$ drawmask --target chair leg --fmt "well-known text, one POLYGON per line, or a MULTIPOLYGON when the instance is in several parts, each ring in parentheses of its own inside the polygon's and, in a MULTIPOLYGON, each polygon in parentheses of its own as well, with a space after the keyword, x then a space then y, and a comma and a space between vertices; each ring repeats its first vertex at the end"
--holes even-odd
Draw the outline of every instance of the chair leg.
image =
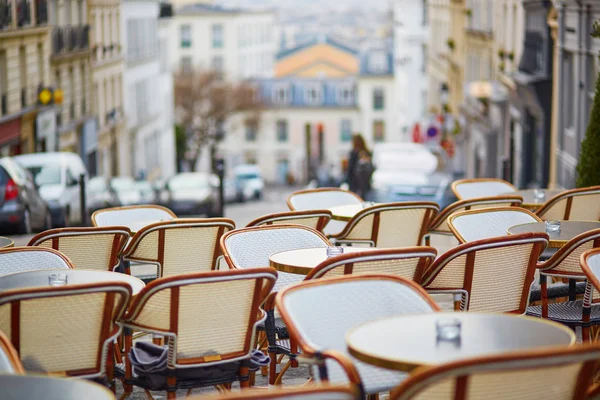
POLYGON ((274 352, 269 351, 270 362, 269 367, 269 383, 270 385, 274 385, 277 375, 277 370, 276 372, 277 366, 277 354, 274 352))
POLYGON ((128 328, 125 328, 124 331, 125 359, 125 378, 123 381, 124 394, 129 395, 132 393, 133 389, 132 385, 126 383, 128 379, 129 381, 133 376, 131 360, 129 358, 129 353, 132 347, 132 330, 128 328))
POLYGON ((115 344, 111 342, 108 347, 106 367, 106 372, 107 378, 110 388, 113 393, 116 393, 115 374, 115 344))
MULTIPOLYGON (((176 399, 176 377, 174 376, 167 376, 167 399, 172 400, 176 399)), ((172 371, 167 371, 170 372, 172 371)))
POLYGON ((240 369, 239 373, 240 379, 239 378, 240 383, 240 387, 241 389, 245 389, 250 387, 249 376, 249 370, 248 366, 241 366, 240 369))
POLYGON ((282 384, 282 380, 285 373, 289 368, 292 364, 291 360, 289 360, 282 368, 280 373, 277 376, 274 382, 275 387, 276 386, 280 386, 282 384))
POLYGON ((587 326, 583 326, 582 329, 582 342, 585 343, 590 341, 590 328, 587 326))
POLYGON ((542 318, 548 318, 548 303, 547 282, 547 276, 540 274, 541 299, 542 301, 542 318))

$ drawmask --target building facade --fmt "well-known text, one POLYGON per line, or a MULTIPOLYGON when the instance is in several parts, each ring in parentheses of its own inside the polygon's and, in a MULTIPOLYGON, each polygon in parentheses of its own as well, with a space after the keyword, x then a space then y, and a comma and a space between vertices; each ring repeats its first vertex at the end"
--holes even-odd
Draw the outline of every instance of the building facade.
MULTIPOLYGON (((397 119, 394 126, 402 133, 404 142, 410 140, 410 131, 415 124, 420 124, 427 114, 428 92, 429 85, 436 85, 432 82, 438 77, 433 77, 431 83, 427 80, 428 42, 434 47, 434 51, 439 51, 439 42, 428 41, 428 27, 427 4, 422 0, 396 0, 394 4, 394 30, 393 34, 394 44, 394 71, 396 86, 397 119)), ((438 26, 436 30, 436 40, 443 36, 442 27, 438 26)))
POLYGON ((172 22, 169 47, 171 64, 171 69, 175 72, 185 72, 193 70, 215 71, 221 74, 223 79, 233 82, 256 77, 271 77, 273 73, 274 58, 277 45, 274 33, 274 22, 275 16, 272 10, 262 11, 256 10, 231 9, 205 4, 189 4, 175 9, 175 15, 172 22))
POLYGON ((556 9, 557 35, 555 46, 556 62, 554 94, 556 101, 554 118, 555 130, 550 152, 552 160, 552 166, 550 184, 566 188, 574 188, 576 179, 576 171, 581 143, 585 136, 592 107, 598 70, 598 55, 600 51, 600 39, 591 37, 593 22, 600 20, 600 3, 594 0, 579 1, 571 0, 557 0, 553 2, 556 9))
MULTIPOLYGON (((1 5, 0 31, 0 157, 36 151, 37 136, 46 136, 53 146, 57 146, 56 125, 56 108, 52 105, 42 106, 38 100, 39 94, 43 88, 51 89, 50 68, 49 62, 51 49, 50 33, 51 29, 48 23, 48 7, 46 1, 32 2, 10 0, 1 5), (38 128, 38 117, 40 122, 49 121, 38 128)), ((47 92, 52 95, 53 90, 47 92)))
POLYGON ((117 0, 88 0, 88 13, 91 24, 90 38, 92 51, 91 64, 92 108, 96 118, 95 122, 96 132, 87 142, 86 147, 88 169, 91 173, 94 164, 97 174, 107 176, 117 176, 122 172, 118 156, 118 147, 119 139, 125 135, 125 116, 123 110, 123 89, 124 51, 121 30, 121 2, 117 0))

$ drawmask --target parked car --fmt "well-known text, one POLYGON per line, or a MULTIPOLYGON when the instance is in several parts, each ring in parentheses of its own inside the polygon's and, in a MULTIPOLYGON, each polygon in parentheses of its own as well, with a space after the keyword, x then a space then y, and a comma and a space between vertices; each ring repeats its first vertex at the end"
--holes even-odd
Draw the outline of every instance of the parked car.
POLYGON ((187 172, 175 175, 168 179, 165 186, 160 195, 160 203, 170 209, 178 215, 189 214, 205 214, 211 217, 217 215, 218 211, 218 177, 205 173, 187 172))
POLYGON ((255 165, 241 165, 234 168, 234 177, 242 183, 243 193, 246 199, 256 198, 257 199, 262 197, 264 186, 264 181, 259 167, 255 165))
POLYGON ((144 180, 135 181, 134 188, 140 193, 141 199, 140 204, 154 204, 156 201, 156 194, 154 188, 150 182, 144 180))
POLYGON ((444 149, 438 146, 412 143, 387 143, 376 145, 373 152, 373 163, 376 168, 372 178, 372 190, 369 195, 369 200, 380 202, 413 201, 432 201, 438 203, 442 208, 456 200, 451 190, 450 186, 453 179, 450 163, 444 149))
POLYGON ((109 184, 111 189, 115 192, 119 202, 121 206, 137 205, 142 203, 142 195, 136 186, 136 181, 132 177, 128 176, 121 176, 119 177, 115 177, 110 179, 109 184))
POLYGON ((15 161, 31 172, 40 194, 47 204, 51 212, 53 226, 67 226, 81 223, 80 198, 81 194, 79 182, 80 176, 84 174, 84 180, 87 176, 87 171, 81 158, 76 153, 60 152, 40 153, 21 155, 14 157, 15 161))
POLYGON ((110 187, 108 179, 102 176, 98 176, 88 180, 86 187, 86 196, 88 211, 92 213, 100 209, 121 206, 116 192, 110 187))
POLYGON ((244 193, 244 189, 241 181, 237 179, 233 178, 228 178, 230 179, 225 179, 224 184, 224 194, 225 202, 230 203, 240 202, 240 203, 245 201, 246 197, 244 193))
POLYGON ((30 233, 34 230, 45 230, 52 228, 52 220, 50 211, 46 203, 42 198, 38 191, 31 174, 17 163, 10 157, 0 158, 0 227, 12 233, 26 234, 30 233))

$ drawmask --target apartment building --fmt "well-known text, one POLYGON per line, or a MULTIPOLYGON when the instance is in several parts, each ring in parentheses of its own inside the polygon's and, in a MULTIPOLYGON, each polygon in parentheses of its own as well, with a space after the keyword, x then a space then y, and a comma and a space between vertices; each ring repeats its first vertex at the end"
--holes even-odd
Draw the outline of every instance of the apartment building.
POLYGON ((125 116, 123 110, 123 87, 124 51, 121 30, 121 2, 117 0, 88 0, 88 18, 92 22, 90 36, 92 52, 91 61, 92 109, 97 118, 95 122, 96 128, 96 135, 87 141, 86 148, 88 163, 88 169, 93 171, 94 166, 98 175, 115 176, 121 173, 121 169, 118 157, 118 147, 119 139, 125 135, 125 116))
POLYGON ((427 3, 427 15, 429 30, 429 37, 427 50, 426 71, 428 80, 427 87, 427 111, 432 114, 437 114, 441 112, 443 107, 441 93, 442 87, 447 87, 448 71, 448 63, 449 53, 453 50, 447 45, 450 37, 451 17, 450 0, 429 0, 427 3))
MULTIPOLYGON (((0 157, 36 151, 36 141, 52 146, 56 146, 56 118, 54 102, 54 90, 51 86, 49 58, 51 42, 50 37, 51 29, 48 23, 48 5, 46 1, 7 0, 0 7, 0 157), (46 88, 44 102, 38 101, 40 92, 46 88)), ((60 103, 60 91, 57 98, 60 103)))
POLYGON ((251 78, 273 76, 274 57, 277 45, 274 35, 274 11, 270 10, 263 11, 225 8, 207 4, 188 4, 176 9, 171 32, 170 55, 171 67, 174 72, 184 72, 192 70, 212 70, 221 73, 223 79, 234 82, 251 78))
POLYGON ((52 27, 52 42, 50 60, 50 76, 52 84, 62 91, 63 99, 61 107, 57 108, 56 123, 59 138, 57 147, 52 148, 48 143, 40 142, 37 151, 70 151, 84 155, 85 147, 84 136, 92 136, 95 124, 93 114, 89 103, 90 95, 90 55, 89 30, 87 8, 87 0, 49 0, 49 22, 52 27))
POLYGON ((160 52, 159 37, 161 31, 169 30, 168 25, 159 29, 160 24, 167 24, 160 21, 160 6, 158 2, 149 0, 127 0, 122 3, 121 25, 126 57, 123 77, 124 99, 124 110, 127 117, 127 132, 119 138, 119 170, 120 174, 153 179, 167 177, 174 172, 174 145, 173 126, 166 130, 167 121, 172 121, 173 109, 172 95, 168 97, 169 101, 159 95, 162 92, 172 92, 172 85, 170 90, 161 86, 161 78, 167 71, 161 72, 161 58, 168 59, 168 48, 163 49, 162 57, 160 52), (161 163, 169 159, 169 167, 161 163), (171 144, 167 148, 160 146, 164 143, 171 144))

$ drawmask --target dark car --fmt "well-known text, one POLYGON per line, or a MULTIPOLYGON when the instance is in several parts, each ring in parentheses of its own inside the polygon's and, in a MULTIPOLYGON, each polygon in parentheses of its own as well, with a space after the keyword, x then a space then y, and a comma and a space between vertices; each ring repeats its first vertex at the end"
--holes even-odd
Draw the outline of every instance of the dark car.
POLYGON ((87 207, 90 213, 92 213, 100 209, 119 206, 120 204, 119 200, 115 191, 110 187, 108 179, 102 176, 98 176, 88 180, 86 187, 87 207))
POLYGON ((52 218, 48 207, 44 200, 40 196, 31 174, 9 157, 0 159, 0 226, 4 231, 8 231, 12 233, 27 234, 35 230, 41 231, 52 227, 52 218))
POLYGON ((199 214, 205 214, 211 217, 217 215, 218 211, 218 196, 217 192, 218 184, 218 177, 203 173, 195 173, 189 172, 175 175, 168 179, 164 188, 160 194, 160 203, 172 210, 175 214, 180 215, 186 214, 190 215, 199 214))

